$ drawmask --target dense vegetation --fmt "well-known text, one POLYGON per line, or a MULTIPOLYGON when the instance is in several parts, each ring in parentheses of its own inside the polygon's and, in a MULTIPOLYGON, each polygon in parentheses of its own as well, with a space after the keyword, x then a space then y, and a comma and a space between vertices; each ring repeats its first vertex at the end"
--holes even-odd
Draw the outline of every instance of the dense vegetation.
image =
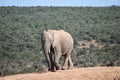
POLYGON ((0 7, 0 75, 17 74, 15 73, 32 72, 38 70, 42 70, 46 65, 46 61, 43 52, 42 52, 40 39, 42 31, 49 28, 52 29, 64 29, 64 30, 69 32, 73 37, 75 42, 75 49, 77 53, 76 57, 73 53, 72 58, 75 64, 75 66, 81 67, 94 66, 120 66, 120 7, 118 6, 104 7, 38 7, 18 7, 12 6, 14 7, 0 7), (92 45, 90 49, 84 49, 80 50, 76 48, 77 44, 77 41, 84 40, 90 40, 94 39, 98 41, 96 42, 104 43, 107 45, 100 49, 98 49, 93 46, 92 45))

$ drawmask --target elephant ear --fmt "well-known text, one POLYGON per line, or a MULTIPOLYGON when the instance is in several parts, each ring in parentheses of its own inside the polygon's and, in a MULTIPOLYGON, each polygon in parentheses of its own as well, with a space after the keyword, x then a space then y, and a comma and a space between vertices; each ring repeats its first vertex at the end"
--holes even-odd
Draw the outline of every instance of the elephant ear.
POLYGON ((57 42, 57 38, 56 31, 54 29, 52 32, 53 41, 52 44, 53 49, 55 47, 57 42))

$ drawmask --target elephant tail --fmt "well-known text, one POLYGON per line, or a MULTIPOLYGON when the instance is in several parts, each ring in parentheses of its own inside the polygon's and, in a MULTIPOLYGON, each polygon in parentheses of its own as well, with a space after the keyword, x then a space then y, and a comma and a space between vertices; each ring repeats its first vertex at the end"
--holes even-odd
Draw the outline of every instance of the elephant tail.
POLYGON ((77 55, 76 51, 74 49, 72 50, 75 55, 77 55))

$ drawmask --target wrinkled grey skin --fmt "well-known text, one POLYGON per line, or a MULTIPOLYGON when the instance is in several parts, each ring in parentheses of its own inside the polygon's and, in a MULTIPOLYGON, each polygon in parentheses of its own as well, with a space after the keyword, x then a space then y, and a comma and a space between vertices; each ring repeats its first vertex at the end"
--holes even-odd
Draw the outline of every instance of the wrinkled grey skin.
POLYGON ((65 58, 64 64, 62 68, 63 70, 64 68, 64 70, 68 68, 72 69, 73 68, 73 64, 70 56, 71 52, 73 49, 73 42, 74 44, 72 36, 67 32, 66 32, 62 30, 57 30, 59 31, 55 30, 47 30, 49 31, 44 30, 44 32, 43 32, 41 37, 42 45, 44 52, 48 65, 48 69, 54 71, 61 69, 61 65, 59 64, 59 60, 62 55, 66 57, 65 58), (52 55, 53 53, 53 57, 52 55))

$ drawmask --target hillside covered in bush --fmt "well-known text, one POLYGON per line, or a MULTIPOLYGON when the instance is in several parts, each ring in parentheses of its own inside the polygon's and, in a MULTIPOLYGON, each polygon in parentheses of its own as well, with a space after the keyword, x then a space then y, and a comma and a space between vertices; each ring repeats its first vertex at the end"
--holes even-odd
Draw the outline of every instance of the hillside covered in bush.
POLYGON ((57 30, 62 29, 68 32, 73 36, 75 44, 74 47, 77 53, 77 57, 73 54, 72 53, 72 58, 75 65, 76 66, 80 67, 95 66, 120 66, 120 7, 118 6, 104 7, 51 7, 39 7, 41 6, 35 7, 18 7, 13 6, 9 7, 0 7, 0 75, 14 74, 18 73, 31 72, 38 70, 42 70, 46 65, 46 60, 41 48, 41 40, 40 42, 41 34, 44 29, 55 29, 57 30), (100 43, 102 43, 106 45, 100 49, 93 46, 92 44, 91 47, 87 49, 86 48, 80 49, 77 48, 78 44, 78 41, 86 40, 89 41, 93 40, 93 39, 100 43))

